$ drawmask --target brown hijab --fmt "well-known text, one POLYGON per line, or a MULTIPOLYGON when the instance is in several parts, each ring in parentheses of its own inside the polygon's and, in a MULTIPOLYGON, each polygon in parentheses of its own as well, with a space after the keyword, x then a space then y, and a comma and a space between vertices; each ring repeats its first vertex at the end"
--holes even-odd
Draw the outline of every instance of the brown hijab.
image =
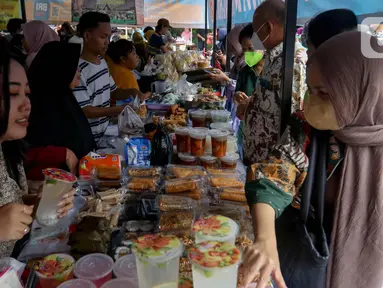
MULTIPOLYGON (((383 59, 370 59, 363 56, 361 48, 361 32, 356 31, 343 33, 332 38, 322 45, 315 53, 312 59, 319 67, 323 78, 324 84, 329 92, 329 97, 335 109, 341 131, 334 131, 334 135, 346 145, 345 156, 340 179, 338 195, 336 200, 332 235, 331 240, 331 253, 327 276, 327 287, 336 288, 345 287, 362 288, 383 288, 383 134, 383 59)), ((375 38, 371 38, 371 47, 383 57, 383 47, 379 46, 375 38)))

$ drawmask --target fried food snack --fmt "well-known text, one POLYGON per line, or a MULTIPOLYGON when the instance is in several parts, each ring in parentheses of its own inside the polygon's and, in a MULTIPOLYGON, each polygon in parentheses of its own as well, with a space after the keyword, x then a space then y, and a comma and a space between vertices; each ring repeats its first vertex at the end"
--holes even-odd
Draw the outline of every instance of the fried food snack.
POLYGON ((133 177, 146 177, 155 176, 159 176, 160 172, 160 168, 133 168, 128 170, 128 176, 133 177))
POLYGON ((127 183, 127 187, 129 190, 136 191, 155 190, 157 187, 158 178, 140 178, 134 177, 130 179, 128 185, 127 183))
POLYGON ((160 231, 182 230, 183 229, 191 229, 193 221, 193 212, 188 211, 186 212, 181 211, 177 211, 173 212, 165 212, 161 213, 159 223, 159 227, 160 231))
POLYGON ((235 170, 229 169, 219 169, 211 168, 207 168, 208 173, 216 175, 231 175, 235 174, 235 170))
POLYGON ((229 177, 229 178, 221 176, 212 176, 211 179, 211 186, 214 187, 225 187, 240 188, 244 188, 244 184, 240 181, 233 177, 229 177))
POLYGON ((178 178, 182 178, 194 176, 205 176, 206 174, 206 172, 200 169, 196 168, 178 167, 171 167, 171 173, 178 178))
POLYGON ((195 190, 197 187, 195 180, 191 179, 176 179, 174 180, 166 181, 165 185, 165 189, 167 193, 176 193, 185 192, 191 190, 195 190))
POLYGON ((246 196, 243 194, 241 194, 231 193, 224 192, 220 194, 220 199, 223 200, 227 200, 237 202, 246 202, 246 196))
POLYGON ((198 188, 196 188, 196 189, 185 192, 184 192, 177 194, 177 196, 181 196, 190 198, 196 200, 200 200, 201 198, 201 190, 198 188))

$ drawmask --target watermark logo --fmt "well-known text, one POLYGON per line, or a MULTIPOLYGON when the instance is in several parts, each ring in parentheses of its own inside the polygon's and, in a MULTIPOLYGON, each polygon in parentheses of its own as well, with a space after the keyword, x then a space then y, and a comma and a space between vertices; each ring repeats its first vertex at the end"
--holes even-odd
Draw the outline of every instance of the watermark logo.
MULTIPOLYGON (((377 59, 383 59, 383 53, 375 50, 372 46, 371 44, 373 39, 371 38, 376 36, 376 32, 371 29, 371 33, 361 33, 361 49, 362 53, 366 58, 377 59)), ((361 25, 362 25, 366 27, 370 27, 379 26, 379 24, 383 23, 383 17, 367 17, 362 21, 361 25)), ((383 47, 383 39, 379 39, 381 40, 378 40, 378 44, 383 47)))

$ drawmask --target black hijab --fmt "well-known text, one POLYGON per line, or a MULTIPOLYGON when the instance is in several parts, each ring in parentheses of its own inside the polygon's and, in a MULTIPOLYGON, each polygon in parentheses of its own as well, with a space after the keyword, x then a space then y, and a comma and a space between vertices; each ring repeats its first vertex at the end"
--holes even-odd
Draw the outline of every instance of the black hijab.
POLYGON ((32 107, 29 121, 30 123, 27 135, 27 140, 31 147, 38 147, 50 145, 64 147, 73 151, 79 160, 80 159, 94 149, 95 145, 90 127, 88 121, 73 94, 69 86, 73 79, 77 70, 80 54, 81 45, 58 42, 49 42, 43 46, 35 58, 28 71, 28 78, 31 91, 31 103, 32 107))

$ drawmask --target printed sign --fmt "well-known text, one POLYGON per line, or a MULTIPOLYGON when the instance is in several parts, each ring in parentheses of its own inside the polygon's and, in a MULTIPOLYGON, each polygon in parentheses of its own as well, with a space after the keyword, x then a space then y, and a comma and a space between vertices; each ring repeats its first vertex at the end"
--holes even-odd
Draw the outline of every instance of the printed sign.
POLYGON ((0 30, 5 30, 9 19, 15 18, 19 18, 21 17, 20 12, 20 7, 19 0, 1 0, 0 3, 0 30))
POLYGON ((26 11, 27 21, 36 20, 40 20, 45 22, 49 24, 61 24, 67 21, 71 22, 71 16, 72 12, 71 10, 72 0, 25 0, 26 11))

